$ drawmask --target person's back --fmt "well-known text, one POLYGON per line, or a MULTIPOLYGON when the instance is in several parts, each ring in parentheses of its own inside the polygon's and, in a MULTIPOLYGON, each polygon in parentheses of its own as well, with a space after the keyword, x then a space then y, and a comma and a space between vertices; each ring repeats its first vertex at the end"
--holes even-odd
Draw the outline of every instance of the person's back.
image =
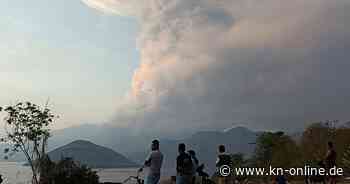
POLYGON ((218 177, 218 184, 226 184, 233 183, 233 180, 231 176, 222 176, 219 171, 220 171, 220 168, 225 165, 229 167, 231 167, 232 161, 231 162, 231 157, 230 155, 226 153, 226 149, 224 145, 220 145, 218 148, 218 155, 216 163, 216 167, 217 169, 216 173, 218 177))
POLYGON ((224 165, 230 166, 232 164, 231 157, 229 154, 225 153, 220 153, 219 152, 217 161, 216 166, 219 168, 224 165))
POLYGON ((193 164, 190 155, 185 152, 186 150, 185 144, 181 143, 183 144, 179 144, 178 150, 179 152, 179 154, 176 160, 176 169, 177 173, 176 180, 176 184, 188 184, 192 183, 193 171, 193 164))
POLYGON ((155 150, 151 152, 149 158, 150 158, 149 169, 149 174, 159 174, 161 173, 161 169, 163 161, 163 155, 159 150, 155 150))
POLYGON ((181 175, 192 175, 193 173, 193 165, 192 160, 189 154, 185 153, 181 153, 177 158, 177 172, 181 175))

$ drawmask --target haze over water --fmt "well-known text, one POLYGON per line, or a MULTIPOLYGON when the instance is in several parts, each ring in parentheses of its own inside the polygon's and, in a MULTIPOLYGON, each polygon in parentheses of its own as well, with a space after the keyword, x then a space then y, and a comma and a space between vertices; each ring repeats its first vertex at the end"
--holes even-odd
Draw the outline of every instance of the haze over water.
MULTIPOLYGON (((30 184, 31 174, 30 168, 22 165, 22 163, 14 162, 0 162, 0 173, 2 176, 4 180, 3 184, 30 184)), ((124 168, 116 169, 118 168, 115 169, 97 169, 99 177, 100 177, 100 182, 121 182, 125 180, 127 178, 132 175, 136 175, 137 168, 130 168, 122 169, 124 168)))

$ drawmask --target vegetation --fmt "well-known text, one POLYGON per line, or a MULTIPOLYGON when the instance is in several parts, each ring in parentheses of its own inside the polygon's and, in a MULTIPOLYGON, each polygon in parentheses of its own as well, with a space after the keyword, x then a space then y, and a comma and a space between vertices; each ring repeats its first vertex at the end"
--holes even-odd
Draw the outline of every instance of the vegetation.
POLYGON ((10 148, 5 148, 5 153, 11 154, 17 152, 21 151, 25 156, 31 168, 33 175, 33 184, 39 184, 41 162, 42 158, 46 155, 45 151, 48 138, 49 138, 50 134, 49 126, 52 124, 55 117, 47 107, 43 108, 39 106, 29 102, 24 103, 20 102, 15 105, 2 108, 0 106, 0 111, 3 111, 8 114, 5 117, 5 125, 6 135, 1 140, 1 141, 10 145, 10 148))
POLYGON ((42 176, 40 179, 40 184, 58 184, 62 183, 67 184, 99 184, 99 178, 96 172, 91 170, 91 169, 84 165, 81 165, 74 161, 73 159, 69 158, 64 158, 60 161, 56 163, 52 162, 47 156, 46 162, 45 160, 46 165, 45 170, 44 168, 42 172, 42 176))
MULTIPOLYGON (((1 142, 6 143, 11 146, 5 150, 7 156, 17 152, 22 152, 25 156, 32 171, 33 175, 33 184, 55 184, 59 183, 72 184, 98 184, 98 175, 88 167, 79 164, 70 158, 64 158, 57 162, 52 162, 46 152, 46 147, 48 139, 50 135, 50 126, 57 117, 46 107, 41 107, 30 102, 20 103, 10 106, 4 108, 0 107, 0 112, 5 112, 5 137, 1 138, 1 142)), ((336 121, 318 122, 308 126, 299 138, 292 137, 280 131, 276 132, 264 132, 258 135, 254 154, 248 159, 241 153, 231 155, 232 163, 232 167, 279 167, 283 168, 300 167, 307 165, 314 166, 325 158, 327 150, 327 141, 333 141, 338 157, 336 165, 345 169, 345 173, 350 173, 350 127, 335 127, 336 121)), ((235 176, 239 182, 248 178, 243 176, 235 176)), ((262 177, 266 180, 272 178, 266 177, 262 177)), ((256 179, 252 176, 247 179, 256 179)))
MULTIPOLYGON (((242 168, 245 167, 249 167, 249 160, 246 159, 242 153, 238 153, 236 154, 232 154, 231 156, 232 164, 231 168, 238 167, 242 168)), ((245 176, 239 175, 235 175, 237 174, 233 172, 233 175, 237 181, 241 182, 240 183, 246 179, 248 178, 245 176)))
POLYGON ((342 127, 336 128, 333 123, 325 122, 317 122, 307 127, 300 138, 293 138, 281 132, 265 132, 258 136, 256 143, 256 149, 252 159, 253 159, 253 164, 258 167, 270 167, 268 166, 285 168, 296 167, 303 167, 304 165, 315 166, 321 161, 324 161, 327 150, 327 142, 332 141, 335 146, 335 150, 338 156, 337 162, 337 166, 345 169, 346 173, 349 173, 350 169, 350 128, 342 127))
POLYGON ((344 166, 345 172, 346 174, 350 174, 350 144, 344 152, 342 160, 343 168, 344 166))
POLYGON ((32 179, 32 184, 56 184, 60 183, 71 184, 98 184, 98 177, 96 173, 89 168, 83 165, 80 165, 69 158, 65 158, 56 163, 51 161, 46 152, 47 141, 50 135, 50 126, 57 117, 51 113, 51 110, 46 107, 41 107, 35 104, 28 102, 21 102, 12 106, 8 106, 4 108, 0 107, 0 112, 5 112, 5 131, 6 129, 5 137, 1 138, 1 142, 8 144, 9 148, 5 148, 6 158, 11 155, 17 152, 22 152, 25 156, 33 174, 32 179))

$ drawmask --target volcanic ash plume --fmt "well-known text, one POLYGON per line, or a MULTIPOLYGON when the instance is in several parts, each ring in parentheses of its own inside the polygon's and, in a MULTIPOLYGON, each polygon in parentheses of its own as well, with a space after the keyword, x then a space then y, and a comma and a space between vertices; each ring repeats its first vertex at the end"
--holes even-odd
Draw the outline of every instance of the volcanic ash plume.
POLYGON ((350 15, 345 9, 350 8, 350 2, 346 0, 331 1, 327 0, 296 0, 292 1, 270 0, 121 0, 83 0, 87 5, 105 12, 126 16, 134 16, 141 26, 138 42, 141 55, 141 62, 133 77, 132 88, 124 107, 131 108, 130 103, 136 110, 138 106, 143 113, 125 119, 140 126, 169 133, 193 129, 219 129, 242 123, 253 128, 299 128, 304 126, 304 122, 326 118, 349 119, 348 113, 343 110, 350 107, 349 87, 345 87, 341 81, 350 75, 345 69, 350 67, 350 63, 344 61, 349 58, 350 32, 348 19, 350 15), (335 75, 340 75, 341 79, 334 80, 335 75), (339 91, 334 96, 334 90, 339 91))

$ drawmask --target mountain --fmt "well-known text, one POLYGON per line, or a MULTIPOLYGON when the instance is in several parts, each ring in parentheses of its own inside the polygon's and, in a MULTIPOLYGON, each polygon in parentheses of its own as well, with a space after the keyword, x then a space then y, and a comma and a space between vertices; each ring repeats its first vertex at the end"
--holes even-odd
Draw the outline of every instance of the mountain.
POLYGON ((95 144, 91 142, 82 140, 77 140, 61 147, 57 148, 52 151, 48 153, 49 157, 54 161, 58 161, 63 157, 70 157, 77 161, 79 161, 81 164, 85 164, 93 168, 116 168, 133 167, 137 167, 137 164, 131 161, 124 156, 116 152, 111 149, 101 146, 95 144))
POLYGON ((165 156, 164 167, 170 168, 174 168, 177 151, 177 145, 182 142, 186 144, 188 148, 196 151, 201 162, 206 164, 211 171, 215 167, 215 163, 218 145, 222 144, 226 145, 228 152, 233 153, 242 153, 248 156, 252 154, 255 147, 254 143, 259 132, 255 132, 244 127, 235 127, 221 131, 199 131, 191 135, 181 138, 161 137, 157 137, 153 135, 135 133, 134 129, 116 127, 109 124, 105 124, 101 125, 83 125, 56 131, 53 132, 52 136, 49 140, 49 150, 68 143, 78 139, 88 140, 102 146, 108 147, 126 156, 131 160, 139 164, 142 164, 149 151, 152 139, 159 139, 161 144, 161 149, 165 156))
POLYGON ((344 123, 340 126, 343 128, 350 128, 350 121, 348 121, 344 123))
MULTIPOLYGON (((52 152, 56 152, 55 148, 59 147, 66 144, 70 145, 69 143, 75 140, 87 140, 99 145, 110 148, 125 156, 138 164, 144 163, 143 162, 150 150, 150 144, 153 139, 160 139, 161 149, 165 157, 164 166, 173 170, 177 153, 177 147, 179 143, 185 143, 188 149, 192 149, 196 151, 198 157, 202 163, 205 163, 209 170, 213 170, 215 167, 215 163, 218 145, 222 144, 226 145, 228 153, 242 153, 248 156, 252 154, 255 148, 254 143, 259 133, 248 129, 244 127, 235 127, 221 131, 199 131, 183 138, 174 138, 168 137, 164 138, 151 135, 135 133, 134 129, 116 127, 108 124, 98 125, 84 125, 73 127, 61 130, 55 130, 49 140, 48 150, 52 152)), ((61 154, 57 154, 55 159, 60 158, 61 154)), ((97 159, 102 157, 96 156, 97 159)))
POLYGON ((52 133, 52 137, 50 137, 49 142, 48 149, 51 150, 55 148, 79 139, 84 140, 88 140, 93 142, 99 145, 111 148, 115 150, 124 155, 127 155, 131 153, 140 152, 140 149, 145 150, 149 148, 149 143, 154 137, 146 135, 142 135, 135 133, 133 129, 122 127, 118 127, 108 124, 103 124, 99 125, 95 124, 86 124, 82 125, 54 131, 52 133))
POLYGON ((257 137, 257 133, 248 129, 244 127, 236 127, 226 131, 204 131, 198 132, 187 138, 181 140, 173 141, 165 141, 161 140, 161 150, 166 156, 165 163, 165 167, 171 168, 175 168, 175 162, 177 154, 177 145, 180 143, 185 143, 187 146, 187 150, 194 149, 201 163, 204 163, 209 171, 213 171, 215 167, 216 156, 217 154, 218 145, 222 144, 226 146, 227 152, 232 153, 242 153, 248 156, 252 154, 255 148, 254 144, 257 137))

